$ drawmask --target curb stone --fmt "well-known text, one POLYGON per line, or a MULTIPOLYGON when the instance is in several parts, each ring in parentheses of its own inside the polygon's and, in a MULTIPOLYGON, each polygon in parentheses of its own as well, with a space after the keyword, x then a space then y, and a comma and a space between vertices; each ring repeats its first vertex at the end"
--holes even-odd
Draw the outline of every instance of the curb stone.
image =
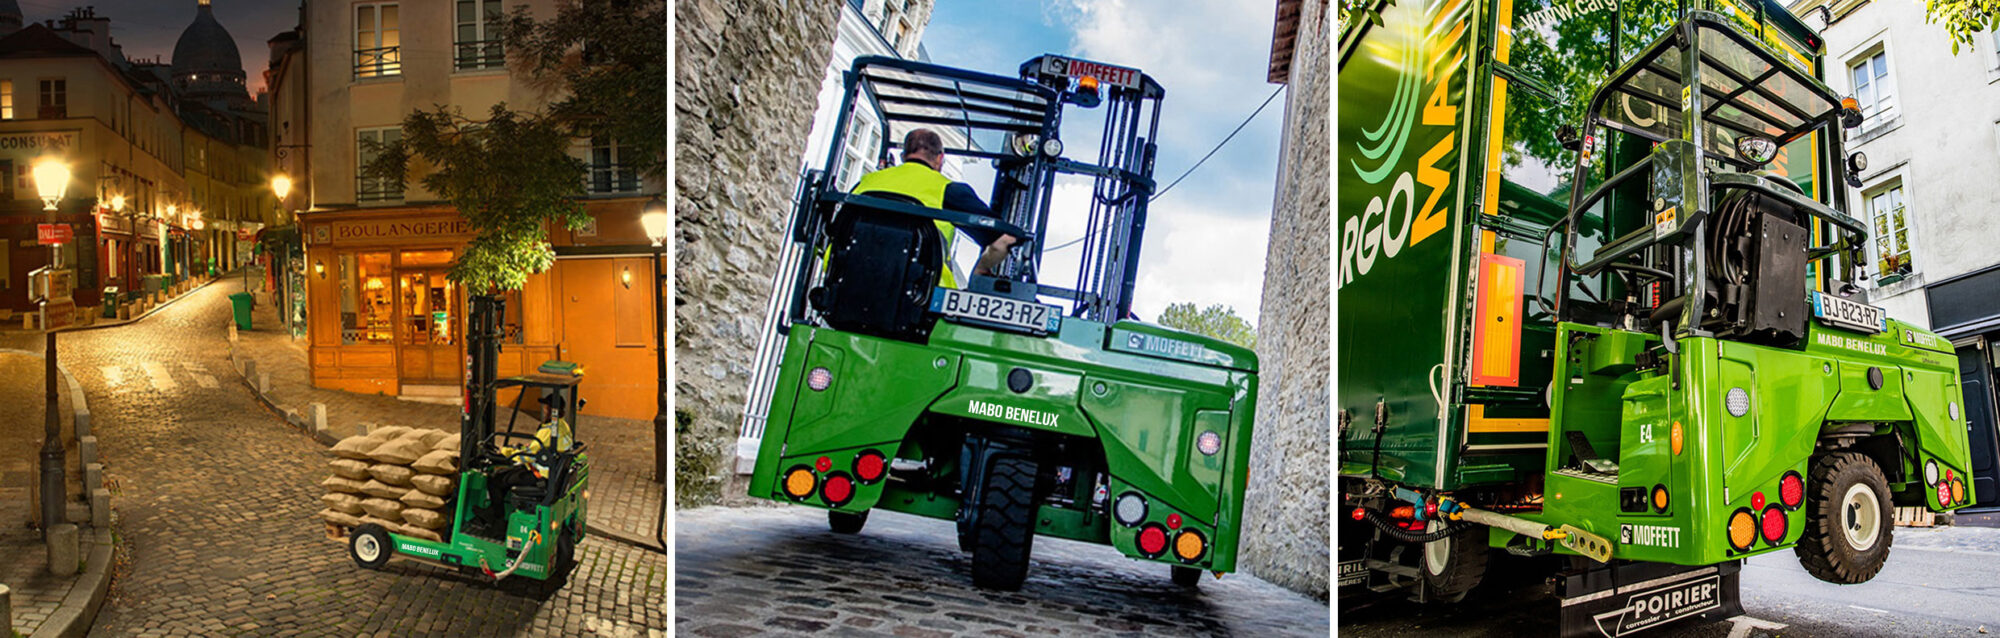
POLYGON ((107 595, 111 573, 111 565, 114 548, 109 531, 101 529, 92 529, 82 535, 80 542, 88 547, 84 571, 65 597, 60 607, 30 638, 78 638, 87 635, 107 595))

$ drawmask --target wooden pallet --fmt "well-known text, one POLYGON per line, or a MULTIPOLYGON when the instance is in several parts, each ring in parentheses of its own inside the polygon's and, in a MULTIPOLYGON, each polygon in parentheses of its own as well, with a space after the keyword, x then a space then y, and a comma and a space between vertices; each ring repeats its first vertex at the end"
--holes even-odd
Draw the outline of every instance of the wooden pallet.
POLYGON ((1895 507, 1895 522, 1896 526, 1917 527, 1933 527, 1936 523, 1936 514, 1925 507, 1895 507))

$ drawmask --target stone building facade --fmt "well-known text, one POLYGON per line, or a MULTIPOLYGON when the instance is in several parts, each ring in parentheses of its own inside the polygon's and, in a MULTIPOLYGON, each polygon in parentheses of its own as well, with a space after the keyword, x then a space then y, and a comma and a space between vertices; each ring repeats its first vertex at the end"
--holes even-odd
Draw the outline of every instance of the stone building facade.
POLYGON ((1327 0, 1280 0, 1278 7, 1269 80, 1289 85, 1259 322, 1260 391, 1244 518, 1242 568, 1263 579, 1325 600, 1328 594, 1329 416, 1330 332, 1329 255, 1330 31, 1327 0))
POLYGON ((688 507, 716 502, 728 473, 760 327, 802 154, 810 130, 822 73, 831 53, 840 4, 828 2, 682 0, 676 3, 676 211, 676 456, 677 506, 688 507))

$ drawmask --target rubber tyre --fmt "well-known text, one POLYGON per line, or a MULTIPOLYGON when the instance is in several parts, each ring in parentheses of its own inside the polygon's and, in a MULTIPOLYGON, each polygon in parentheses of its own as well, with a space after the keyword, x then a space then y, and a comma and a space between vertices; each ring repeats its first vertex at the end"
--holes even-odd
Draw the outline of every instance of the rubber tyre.
POLYGON ((1199 568, 1179 566, 1171 566, 1171 576, 1173 584, 1185 588, 1197 588, 1201 580, 1202 572, 1199 568))
POLYGON ((975 586, 985 589, 1015 591, 1021 587, 1028 569, 1034 532, 1037 467, 1035 461, 1018 457, 1004 456, 991 459, 981 491, 980 504, 971 523, 972 575, 975 586))
POLYGON ((544 597, 551 595, 566 586, 576 565, 575 552, 576 542, 573 535, 565 531, 557 541, 550 563, 548 576, 539 583, 538 588, 544 597))
MULTIPOLYGON (((1418 558, 1424 597, 1426 601, 1451 603, 1461 601, 1470 590, 1479 584, 1485 573, 1490 550, 1476 531, 1458 534, 1422 545, 1418 558)), ((1435 529, 1440 523, 1433 521, 1428 529, 1435 529)))
POLYGON ((348 546, 350 556, 359 567, 374 570, 380 570, 389 562, 393 552, 393 544, 386 529, 377 524, 367 523, 354 528, 350 533, 348 546))
POLYGON ((1874 460, 1858 452, 1841 452, 1815 457, 1811 464, 1806 503, 1806 527, 1794 550, 1805 570, 1820 580, 1837 584, 1858 584, 1872 579, 1886 562, 1893 539, 1893 518, 1891 497, 1884 474, 1874 460), (1870 542, 1857 543, 1850 539, 1855 536, 1866 538, 1868 516, 1862 511, 1871 496, 1852 491, 1858 488, 1872 492, 1874 515, 1872 519, 1876 534, 1870 542), (1852 535, 1847 527, 1851 522, 1858 527, 1852 535))
POLYGON ((864 527, 870 511, 863 511, 858 513, 829 510, 828 514, 830 527, 833 532, 841 534, 855 534, 860 532, 864 527))

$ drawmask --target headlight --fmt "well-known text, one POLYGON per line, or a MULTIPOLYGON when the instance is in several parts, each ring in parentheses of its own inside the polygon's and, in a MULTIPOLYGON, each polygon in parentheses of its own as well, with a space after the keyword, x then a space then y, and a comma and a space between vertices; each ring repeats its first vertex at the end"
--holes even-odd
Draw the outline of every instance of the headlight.
POLYGON ((1865 171, 1868 166, 1868 160, 1865 154, 1857 151, 1851 154, 1848 158, 1848 168, 1851 173, 1860 173, 1865 171))
POLYGON ((1755 136, 1745 136, 1737 139, 1736 146, 1739 153, 1743 158, 1753 163, 1760 165, 1768 163, 1775 157, 1778 147, 1775 142, 1767 138, 1755 136))
POLYGON ((1203 455, 1212 456, 1219 452, 1221 444, 1220 438, 1216 431, 1203 431, 1197 438, 1197 448, 1203 455))
POLYGON ((1725 407, 1732 416, 1741 417, 1746 415, 1750 407, 1750 397, 1743 388, 1732 388, 1726 392, 1725 407))
POLYGON ((1044 155, 1048 157, 1053 158, 1060 156, 1063 150, 1063 143, 1058 139, 1050 138, 1042 142, 1041 146, 1041 150, 1044 155))
POLYGON ((824 367, 816 367, 809 371, 807 379, 807 384, 810 389, 814 391, 823 391, 830 387, 832 376, 831 371, 824 367))

